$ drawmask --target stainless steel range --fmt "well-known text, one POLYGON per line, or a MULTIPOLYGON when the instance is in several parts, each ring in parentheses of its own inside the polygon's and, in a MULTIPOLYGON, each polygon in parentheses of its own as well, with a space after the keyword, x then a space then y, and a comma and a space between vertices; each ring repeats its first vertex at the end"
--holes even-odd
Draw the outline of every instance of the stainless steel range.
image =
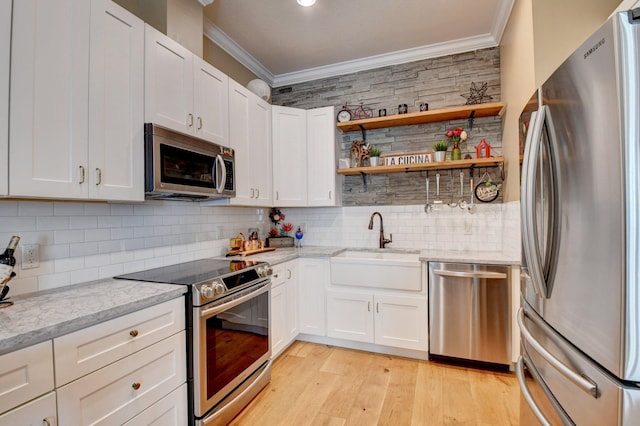
POLYGON ((187 285, 189 289, 186 299, 187 347, 188 356, 187 375, 189 383, 189 425, 210 425, 227 424, 269 382, 271 375, 270 326, 269 322, 271 269, 267 263, 248 261, 204 259, 115 277, 121 279, 187 285))

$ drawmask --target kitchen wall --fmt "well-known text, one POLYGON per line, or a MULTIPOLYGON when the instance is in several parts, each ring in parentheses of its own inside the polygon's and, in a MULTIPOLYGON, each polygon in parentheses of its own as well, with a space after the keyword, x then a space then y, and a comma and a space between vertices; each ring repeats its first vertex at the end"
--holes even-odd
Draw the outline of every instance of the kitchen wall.
MULTIPOLYGON (((418 111, 421 102, 427 102, 430 110, 465 104, 466 100, 461 95, 469 92, 471 83, 488 82, 487 94, 493 97, 493 101, 500 101, 500 53, 498 47, 391 66, 287 86, 274 88, 272 95, 272 104, 308 109, 333 105, 338 109, 345 103, 361 103, 374 110, 375 116, 379 108, 386 108, 388 115, 396 114, 398 104, 407 103, 410 112, 418 111)), ((367 141, 381 149, 383 154, 426 151, 431 150, 434 142, 444 139, 446 130, 455 127, 463 127, 468 131, 470 138, 461 148, 464 154, 470 152, 475 159, 475 147, 483 137, 491 144, 493 156, 502 156, 502 125, 499 117, 475 118, 472 130, 467 120, 461 120, 367 131, 367 141)), ((402 205, 425 204, 425 173, 396 174, 370 175, 366 192, 360 176, 349 176, 344 179, 343 190, 343 205, 402 205)), ((349 150, 354 140, 362 140, 361 132, 337 133, 343 157, 349 157, 349 150)), ((448 195, 449 187, 444 185, 442 189, 448 195)), ((468 196, 468 172, 465 184, 468 196)), ((431 188, 433 197, 436 190, 434 184, 431 188)), ((498 179, 497 172, 492 178, 498 179)))
MULTIPOLYGON (((51 201, 1 200, 0 205, 0 244, 6 244, 12 235, 21 235, 21 240, 16 255, 18 276, 11 281, 11 296, 66 286, 135 271, 203 258, 223 255, 228 249, 228 238, 251 227, 259 227, 264 236, 269 228, 268 209, 229 207, 202 207, 197 203, 150 201, 138 204, 116 204, 51 201), (21 245, 40 244, 40 267, 26 270, 21 268, 21 245)), ((517 261, 520 251, 518 203, 478 205, 474 215, 460 209, 446 207, 427 216, 421 205, 329 208, 282 208, 287 221, 304 228, 303 244, 346 247, 378 247, 378 218, 372 231, 367 228, 371 214, 375 209, 383 214, 386 234, 393 233, 391 248, 474 250, 517 261)))

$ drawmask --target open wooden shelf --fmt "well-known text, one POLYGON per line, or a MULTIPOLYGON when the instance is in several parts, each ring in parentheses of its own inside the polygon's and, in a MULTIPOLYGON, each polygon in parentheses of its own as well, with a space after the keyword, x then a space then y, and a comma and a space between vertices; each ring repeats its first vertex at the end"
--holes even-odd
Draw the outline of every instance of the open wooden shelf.
POLYGON ((498 166, 504 162, 504 157, 491 157, 493 158, 471 159, 417 164, 405 165, 381 166, 357 167, 338 169, 337 173, 345 176, 374 174, 391 173, 418 171, 425 171, 439 169, 457 169, 473 167, 491 167, 498 166))
POLYGON ((502 115, 504 107, 504 102, 495 102, 490 103, 452 107, 429 111, 418 112, 381 117, 376 117, 345 122, 338 122, 337 126, 340 131, 347 132, 376 129, 419 124, 453 120, 495 116, 502 115))

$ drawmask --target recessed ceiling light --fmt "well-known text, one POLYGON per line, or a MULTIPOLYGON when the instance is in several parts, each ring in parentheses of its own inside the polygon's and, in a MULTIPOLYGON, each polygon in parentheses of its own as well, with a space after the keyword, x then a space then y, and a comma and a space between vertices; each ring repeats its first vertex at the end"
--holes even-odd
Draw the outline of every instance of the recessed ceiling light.
POLYGON ((297 3, 301 5, 302 6, 308 7, 314 5, 316 1, 317 0, 297 0, 297 3))

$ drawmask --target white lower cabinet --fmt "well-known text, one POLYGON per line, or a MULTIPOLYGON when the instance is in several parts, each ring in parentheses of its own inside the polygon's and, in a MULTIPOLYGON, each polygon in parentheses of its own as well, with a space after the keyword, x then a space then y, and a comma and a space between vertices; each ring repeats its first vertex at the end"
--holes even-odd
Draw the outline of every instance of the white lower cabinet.
POLYGON ((428 307, 426 295, 411 296, 358 292, 329 289, 327 293, 327 336, 349 340, 421 351, 428 351, 428 307))
POLYGON ((301 333, 319 336, 325 336, 326 332, 325 317, 326 319, 325 306, 325 290, 330 282, 330 265, 328 259, 306 258, 301 258, 298 263, 299 273, 298 297, 299 327, 299 332, 301 333))
MULTIPOLYGON (((51 341, 49 340, 12 352, 0 356, 0 414, 5 412, 21 405, 54 389, 54 378, 53 355, 51 341)), ((30 411, 30 415, 42 422, 43 418, 51 416, 49 410, 40 410, 41 405, 34 405, 30 411)), ((13 410, 10 418, 22 419, 25 414, 16 414, 18 410, 13 410)), ((4 417, 0 417, 0 424, 19 424, 21 423, 4 422, 4 417)), ((55 408, 52 415, 55 417, 55 408)))
POLYGON ((0 415, 0 425, 38 426, 43 425, 50 426, 54 426, 58 425, 56 411, 56 393, 53 390, 45 395, 21 406, 4 414, 0 415))
POLYGON ((77 424, 95 424, 101 422, 108 424, 121 424, 129 420, 160 399, 186 382, 186 343, 185 332, 183 331, 153 345, 70 383, 57 390, 58 400, 58 416, 60 424, 68 425, 77 424))
POLYGON ((272 359, 277 357, 298 335, 298 260, 293 260, 273 267, 273 278, 271 296, 271 301, 272 359))

